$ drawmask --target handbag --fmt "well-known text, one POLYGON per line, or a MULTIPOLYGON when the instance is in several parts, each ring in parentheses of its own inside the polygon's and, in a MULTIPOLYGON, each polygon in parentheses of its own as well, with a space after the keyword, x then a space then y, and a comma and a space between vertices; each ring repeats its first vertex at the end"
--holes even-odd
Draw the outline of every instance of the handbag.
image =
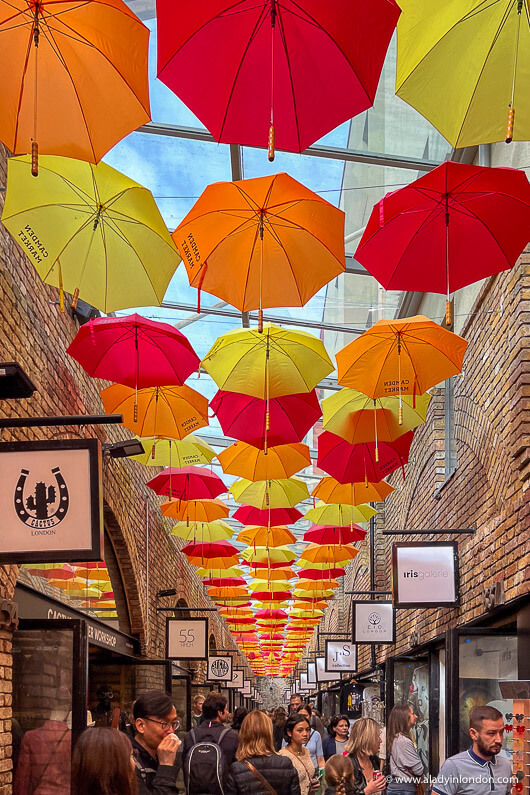
POLYGON ((247 759, 241 760, 254 775, 263 785, 266 789, 270 795, 277 795, 276 791, 264 777, 247 759))

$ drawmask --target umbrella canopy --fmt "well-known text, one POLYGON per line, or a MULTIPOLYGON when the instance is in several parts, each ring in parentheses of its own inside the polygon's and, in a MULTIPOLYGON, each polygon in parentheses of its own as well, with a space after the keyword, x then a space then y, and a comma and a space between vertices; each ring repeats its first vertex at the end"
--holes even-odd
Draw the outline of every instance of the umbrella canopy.
POLYGON ((286 527, 281 526, 277 527, 249 526, 239 533, 237 540, 251 546, 264 546, 272 548, 290 544, 294 544, 297 540, 293 533, 286 527))
POLYGON ((213 498, 226 491, 226 486, 218 475, 206 469, 197 467, 187 467, 180 469, 168 468, 146 483, 155 493, 173 497, 180 500, 213 498))
MULTIPOLYGON (((334 579, 338 577, 345 576, 345 568, 333 567, 324 569, 310 568, 306 568, 302 567, 302 570, 297 573, 299 578, 324 581, 330 578, 334 579)), ((314 564, 303 561, 304 566, 313 566, 314 564)))
MULTIPOLYGON (((284 564, 280 564, 278 568, 255 568, 249 573, 256 579, 260 579, 268 581, 279 581, 292 579, 295 575, 294 569, 284 564)), ((250 564, 249 565, 254 566, 254 564, 250 564)))
POLYGON ((376 483, 347 481, 343 483, 331 477, 325 477, 317 484, 311 495, 328 503, 343 504, 346 500, 353 505, 362 504, 363 501, 368 500, 372 502, 384 500, 395 489, 383 480, 376 483))
POLYGON ((336 579, 330 578, 319 581, 309 578, 301 579, 296 583, 296 588, 302 590, 311 591, 318 593, 322 590, 331 589, 335 589, 339 587, 339 583, 336 579))
POLYGON ((279 602, 283 602, 290 599, 292 595, 290 591, 280 591, 270 592, 266 590, 262 591, 254 591, 252 594, 252 599, 265 603, 279 602))
POLYGON ((202 556, 206 559, 211 559, 217 557, 228 557, 236 555, 239 551, 231 543, 225 540, 221 540, 211 543, 191 542, 182 548, 181 552, 192 557, 202 556))
POLYGON ((310 465, 310 458, 309 449, 306 444, 297 443, 268 447, 267 451, 263 451, 251 445, 238 441, 221 452, 218 457, 224 472, 253 481, 290 477, 300 470, 310 465))
POLYGON ((248 504, 261 509, 272 508, 285 508, 292 507, 310 496, 305 482, 293 477, 289 479, 278 479, 252 482, 245 479, 241 479, 233 483, 230 490, 236 502, 248 504))
POLYGON ((342 526, 356 522, 367 522, 372 517, 378 513, 372 506, 363 504, 355 506, 348 503, 336 504, 327 504, 323 502, 319 502, 316 506, 308 511, 305 516, 306 519, 317 524, 342 526))
POLYGON ((3 78, 0 90, 0 139, 15 154, 31 152, 34 140, 42 152, 97 162, 117 142, 150 119, 148 84, 148 51, 149 31, 126 5, 118 0, 79 3, 66 0, 58 3, 51 0, 42 0, 37 4, 25 0, 3 1, 0 5, 0 68, 3 78))
MULTIPOLYGON (((407 463, 414 432, 410 431, 392 442, 373 442, 361 444, 350 444, 340 437, 325 431, 318 438, 318 466, 343 484, 364 481, 365 488, 367 483, 381 480, 395 470, 407 463)), ((366 487, 364 493, 358 490, 354 501, 350 495, 338 502, 353 502, 351 503, 374 501, 383 497, 369 496, 366 487)), ((392 489, 386 482, 383 487, 386 496, 392 489)), ((314 495, 328 502, 320 493, 314 495)))
MULTIPOLYGON (((246 587, 209 587, 207 590, 208 595, 212 598, 229 599, 233 597, 237 598, 238 597, 248 599, 249 595, 248 591, 246 587)), ((251 623, 254 624, 253 620, 251 623)))
POLYGON ((25 569, 29 574, 46 578, 61 579, 71 579, 75 576, 73 567, 67 563, 36 563, 34 564, 22 564, 21 568, 25 569))
POLYGON ((216 453, 208 443, 199 437, 190 434, 181 440, 159 437, 138 439, 146 451, 142 454, 128 457, 146 466, 169 467, 183 468, 187 466, 208 464, 216 457, 216 453))
POLYGON ((371 398, 375 398, 398 394, 420 395, 440 382, 460 372, 468 342, 461 337, 443 328, 425 316, 417 316, 389 321, 381 320, 336 354, 339 384, 362 391, 371 398))
POLYGON ((265 547, 248 547, 241 552, 241 558, 249 562, 255 562, 267 564, 272 563, 276 563, 283 565, 290 563, 296 559, 297 555, 286 547, 269 548, 265 547))
POLYGON ((255 329, 234 329, 220 336, 202 361, 204 367, 220 389, 238 392, 266 400, 274 397, 310 391, 334 369, 321 340, 307 332, 293 331, 267 322, 262 333, 255 329))
POLYGON ((180 522, 173 527, 171 531, 171 535, 190 541, 192 540, 197 542, 204 543, 213 542, 224 539, 231 538, 234 532, 232 528, 222 520, 214 522, 194 522, 188 523, 184 522, 180 522))
MULTIPOLYGON (((78 296, 105 313, 137 306, 160 305, 180 259, 150 191, 104 163, 97 165, 62 157, 44 156, 40 159, 39 180, 33 179, 31 172, 31 157, 9 158, 7 188, 2 220, 19 246, 28 256, 43 281, 74 295, 74 307, 78 296)), ((134 360, 129 364, 134 372, 134 360)))
POLYGON ((344 229, 344 213, 285 173, 234 182, 221 182, 209 185, 173 234, 173 238, 184 260, 190 284, 214 295, 243 311, 260 310, 260 329, 262 325, 261 310, 265 307, 302 306, 322 287, 345 270, 344 229))
MULTIPOLYGON (((157 7, 158 31, 158 77, 175 92, 210 131, 217 141, 254 146, 266 146, 268 137, 276 135, 278 148, 299 153, 343 122, 372 106, 385 54, 400 12, 394 0, 373 0, 369 3, 347 0, 324 4, 318 0, 307 0, 302 4, 292 0, 280 0, 271 4, 268 0, 223 0, 212 5, 190 5, 177 11, 171 0, 159 0, 157 7), (200 60, 191 71, 188 64, 195 61, 197 52, 201 53, 200 60)), ((268 157, 273 158, 273 144, 268 157)))
POLYGON ((199 359, 186 337, 177 329, 169 324, 145 318, 137 314, 128 316, 95 318, 82 325, 66 352, 76 360, 90 376, 108 380, 135 388, 166 385, 181 385, 199 366, 199 359))
MULTIPOLYGON (((386 196, 375 205, 356 252, 355 256, 386 289, 442 293, 449 297, 453 291, 512 267, 527 244, 530 225, 530 185, 524 172, 516 169, 483 167, 447 161, 409 185, 386 196), (428 270, 423 264, 429 261, 428 270)), ((452 322, 449 312, 447 322, 452 322)))
POLYGON ((309 576, 305 570, 313 570, 318 571, 318 576, 315 574, 315 579, 324 578, 331 576, 335 577, 339 576, 338 571, 342 571, 342 567, 346 565, 347 561, 334 563, 333 561, 322 562, 314 561, 310 561, 301 557, 296 564, 300 569, 305 569, 301 573, 302 576, 309 576))
POLYGON ((199 577, 219 577, 217 578, 226 577, 241 577, 244 573, 243 569, 236 565, 229 567, 220 567, 218 571, 213 568, 198 568, 196 572, 199 577))
POLYGON ((110 581, 109 573, 105 563, 93 562, 95 563, 88 563, 77 565, 74 564, 75 577, 84 578, 93 581, 106 582, 110 581))
POLYGON ((234 513, 232 518, 246 525, 269 526, 278 526, 294 523, 304 516, 297 508, 288 508, 266 509, 262 510, 248 505, 241 505, 234 513))
POLYGON ((311 563, 320 562, 345 562, 353 559, 358 554, 358 550, 351 545, 327 545, 309 544, 304 550, 299 558, 310 561, 311 563))
POLYGON ((275 593, 283 591, 288 591, 292 585, 287 581, 269 582, 265 580, 258 579, 249 581, 249 587, 250 591, 258 591, 270 593, 275 593))
POLYGON ((285 619, 289 616, 285 611, 281 610, 271 610, 265 609, 264 610, 260 610, 255 613, 256 619, 285 619))
POLYGON ((117 384, 113 384, 100 392, 106 413, 121 413, 124 418, 123 425, 141 437, 163 437, 181 439, 189 435, 191 431, 208 425, 208 402, 206 398, 186 385, 173 387, 169 386, 153 387, 138 390, 117 384))
POLYGON ((349 525, 345 526, 336 526, 316 525, 304 533, 303 541, 320 544, 348 544, 365 539, 366 531, 358 525, 354 524, 353 526, 349 525))
MULTIPOLYGON (((204 585, 216 587, 229 587, 246 586, 246 580, 242 577, 206 577, 203 581, 204 585)), ((238 614, 235 616, 239 619, 241 616, 238 614)))
POLYGON ((238 564, 238 557, 234 555, 229 557, 221 556, 220 557, 208 558, 201 554, 197 555, 193 555, 187 554, 189 564, 202 568, 205 571, 218 571, 224 568, 230 569, 238 564))
POLYGON ((341 437, 351 444, 381 441, 392 441, 425 422, 427 410, 431 399, 429 393, 413 397, 405 395, 402 399, 402 424, 399 423, 399 398, 395 396, 383 397, 375 400, 356 390, 345 388, 335 392, 322 401, 323 419, 323 429, 341 437))
POLYGON ((442 3, 420 0, 404 0, 399 4, 403 12, 398 29, 398 44, 396 93, 428 119, 455 148, 515 139, 526 141, 530 139, 530 106, 528 100, 528 76, 530 72, 530 22, 527 2, 484 3, 480 0, 469 0, 465 3, 442 3))
POLYGON ((268 447, 301 441, 310 429, 323 414, 314 388, 310 392, 280 396, 266 400, 244 394, 219 390, 210 403, 210 408, 217 417, 225 434, 259 448, 264 448, 266 439, 268 447))
POLYGON ((161 512, 163 516, 173 518, 179 521, 194 522, 194 521, 205 522, 209 522, 227 518, 229 514, 229 508, 223 501, 217 499, 195 500, 188 501, 182 500, 169 500, 161 504, 161 512))

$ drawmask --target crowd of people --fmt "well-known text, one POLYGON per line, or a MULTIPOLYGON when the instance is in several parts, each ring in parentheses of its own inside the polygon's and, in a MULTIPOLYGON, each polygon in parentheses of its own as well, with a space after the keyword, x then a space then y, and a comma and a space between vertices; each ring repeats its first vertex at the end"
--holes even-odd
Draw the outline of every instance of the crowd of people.
POLYGON ((153 691, 140 696, 133 705, 134 737, 110 728, 89 728, 80 737, 73 754, 73 795, 174 795, 178 792, 177 779, 182 772, 186 795, 373 795, 386 791, 391 795, 411 795, 430 790, 435 795, 485 795, 492 792, 508 794, 512 787, 509 759, 499 756, 504 728, 503 715, 491 706, 477 707, 470 712, 471 748, 446 760, 436 778, 425 787, 426 773, 411 735, 417 717, 410 705, 396 705, 390 713, 387 728, 387 748, 381 750, 381 726, 371 718, 359 718, 351 723, 347 715, 334 715, 325 725, 318 713, 297 694, 292 697, 288 711, 280 707, 270 713, 241 707, 230 716, 225 697, 216 692, 197 697, 193 704, 193 727, 181 740, 177 737, 178 717, 171 699, 165 692, 153 691))

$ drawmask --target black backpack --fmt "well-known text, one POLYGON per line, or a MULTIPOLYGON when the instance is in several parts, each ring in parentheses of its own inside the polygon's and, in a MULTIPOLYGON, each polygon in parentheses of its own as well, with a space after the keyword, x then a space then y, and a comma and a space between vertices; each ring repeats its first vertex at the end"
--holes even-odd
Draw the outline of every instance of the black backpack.
POLYGON ((229 767, 221 747, 224 736, 230 731, 230 727, 225 727, 220 734, 217 742, 212 739, 197 740, 194 728, 190 733, 193 743, 186 760, 184 773, 185 777, 187 795, 224 795, 224 784, 228 775, 229 767))

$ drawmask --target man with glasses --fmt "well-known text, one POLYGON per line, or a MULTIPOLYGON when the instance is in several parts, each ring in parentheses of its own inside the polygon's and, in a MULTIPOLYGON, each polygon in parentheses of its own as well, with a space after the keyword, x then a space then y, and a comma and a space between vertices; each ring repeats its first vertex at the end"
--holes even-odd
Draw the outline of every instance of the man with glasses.
POLYGON ((164 691, 150 691, 140 696, 133 705, 134 726, 136 734, 132 741, 138 786, 138 795, 147 795, 152 792, 158 795, 174 795, 178 792, 176 781, 179 765, 175 763, 177 752, 181 744, 175 733, 179 726, 176 710, 171 698, 164 691))

